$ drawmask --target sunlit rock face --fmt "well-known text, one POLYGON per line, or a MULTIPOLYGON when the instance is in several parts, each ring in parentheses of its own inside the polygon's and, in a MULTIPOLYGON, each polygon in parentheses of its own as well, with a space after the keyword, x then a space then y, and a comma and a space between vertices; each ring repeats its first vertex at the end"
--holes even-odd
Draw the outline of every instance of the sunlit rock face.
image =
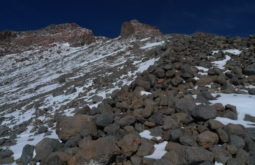
POLYGON ((161 34, 160 30, 154 26, 153 26, 146 24, 141 23, 137 20, 131 20, 131 21, 123 23, 121 29, 121 37, 125 38, 133 36, 136 37, 148 37, 152 36, 159 35, 161 34))
POLYGON ((68 43, 72 46, 81 46, 87 44, 89 44, 95 42, 95 38, 92 31, 88 29, 81 27, 77 24, 73 23, 65 23, 67 24, 51 25, 50 25, 44 28, 38 30, 30 31, 19 32, 11 31, 4 31, 0 32, 0 45, 1 47, 0 52, 0 56, 6 54, 16 53, 40 47, 41 50, 46 49, 52 46, 52 44, 57 43, 68 43))

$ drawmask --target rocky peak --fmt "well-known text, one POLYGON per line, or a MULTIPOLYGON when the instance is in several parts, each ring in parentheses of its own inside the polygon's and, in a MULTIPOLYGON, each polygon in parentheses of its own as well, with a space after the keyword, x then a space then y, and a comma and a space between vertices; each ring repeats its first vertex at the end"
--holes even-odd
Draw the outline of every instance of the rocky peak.
POLYGON ((73 23, 65 23, 67 24, 51 25, 50 25, 44 28, 38 30, 30 31, 18 32, 8 31, 0 32, 0 45, 2 48, 0 51, 0 56, 4 54, 17 53, 23 51, 29 50, 40 47, 40 49, 48 48, 54 43, 68 43, 72 46, 79 46, 87 44, 89 44, 95 41, 95 38, 92 31, 88 29, 82 27, 77 24, 73 23))
POLYGON ((161 35, 161 33, 159 29, 157 27, 142 23, 137 20, 131 20, 131 21, 123 23, 121 29, 121 37, 123 38, 127 38, 132 36, 139 37, 145 37, 150 36, 161 35))

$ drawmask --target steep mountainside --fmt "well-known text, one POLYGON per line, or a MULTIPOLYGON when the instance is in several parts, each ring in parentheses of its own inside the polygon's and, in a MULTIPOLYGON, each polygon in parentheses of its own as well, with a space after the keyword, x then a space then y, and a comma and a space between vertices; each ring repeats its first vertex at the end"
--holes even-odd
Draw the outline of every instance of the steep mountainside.
POLYGON ((112 39, 93 36, 92 31, 82 28, 75 24, 54 25, 36 31, 24 32, 1 32, 0 37, 0 106, 0 145, 0 164, 59 164, 83 165, 84 164, 147 165, 218 164, 255 164, 255 37, 251 36, 247 38, 217 36, 203 33, 198 33, 190 35, 176 34, 163 34, 155 27, 133 20, 123 23, 120 37, 112 39))

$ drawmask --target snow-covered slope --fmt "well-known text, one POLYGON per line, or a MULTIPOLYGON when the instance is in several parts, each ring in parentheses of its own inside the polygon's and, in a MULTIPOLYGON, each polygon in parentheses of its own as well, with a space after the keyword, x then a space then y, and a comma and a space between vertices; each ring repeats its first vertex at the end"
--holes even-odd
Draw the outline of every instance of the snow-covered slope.
MULTIPOLYGON (((12 144, 10 144, 10 148, 14 153, 14 158, 17 159, 21 156, 22 149, 25 144, 35 144, 45 136, 56 137, 54 129, 55 125, 55 118, 59 115, 73 115, 74 111, 84 108, 87 105, 94 107, 115 90, 125 85, 129 85, 139 72, 142 72, 155 63, 159 58, 153 53, 153 49, 157 49, 164 45, 169 40, 166 38, 155 37, 144 40, 144 39, 139 40, 130 38, 126 39, 122 39, 118 38, 114 39, 103 40, 99 38, 96 43, 80 47, 70 47, 68 43, 64 44, 54 44, 50 49, 43 51, 36 50, 24 52, 17 54, 12 54, 1 57, 0 64, 0 114, 2 117, 2 125, 7 127, 11 134, 16 135, 12 144)), ((9 138, 9 134, 1 138, 9 138)))

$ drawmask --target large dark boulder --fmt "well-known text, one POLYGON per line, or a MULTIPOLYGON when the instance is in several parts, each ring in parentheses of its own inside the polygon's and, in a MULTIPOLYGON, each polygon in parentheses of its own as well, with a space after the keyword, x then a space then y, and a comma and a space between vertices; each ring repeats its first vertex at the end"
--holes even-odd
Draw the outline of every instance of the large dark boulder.
POLYGON ((214 107, 213 106, 205 105, 197 105, 199 106, 195 106, 192 111, 192 116, 197 119, 201 120, 205 120, 214 119, 216 116, 216 111, 214 107))
POLYGON ((33 155, 34 149, 35 147, 31 145, 28 144, 24 146, 22 152, 22 154, 19 160, 21 163, 22 164, 29 164, 29 162, 33 159, 33 155))
MULTIPOLYGON (((42 161, 46 160, 46 159, 50 153, 54 152, 61 148, 62 146, 62 144, 56 139, 48 138, 44 138, 44 139, 40 141, 40 142, 36 144, 35 149, 36 153, 35 160, 38 161, 42 161)), ((30 148, 26 150, 30 150, 28 151, 31 152, 32 148, 28 147, 30 148)))
POLYGON ((97 134, 97 130, 95 122, 92 120, 90 116, 84 115, 75 115, 77 116, 69 117, 65 117, 61 118, 57 121, 56 128, 56 132, 58 136, 61 140, 66 141, 70 138, 79 134, 83 136, 87 136, 91 135, 94 136, 97 134))

